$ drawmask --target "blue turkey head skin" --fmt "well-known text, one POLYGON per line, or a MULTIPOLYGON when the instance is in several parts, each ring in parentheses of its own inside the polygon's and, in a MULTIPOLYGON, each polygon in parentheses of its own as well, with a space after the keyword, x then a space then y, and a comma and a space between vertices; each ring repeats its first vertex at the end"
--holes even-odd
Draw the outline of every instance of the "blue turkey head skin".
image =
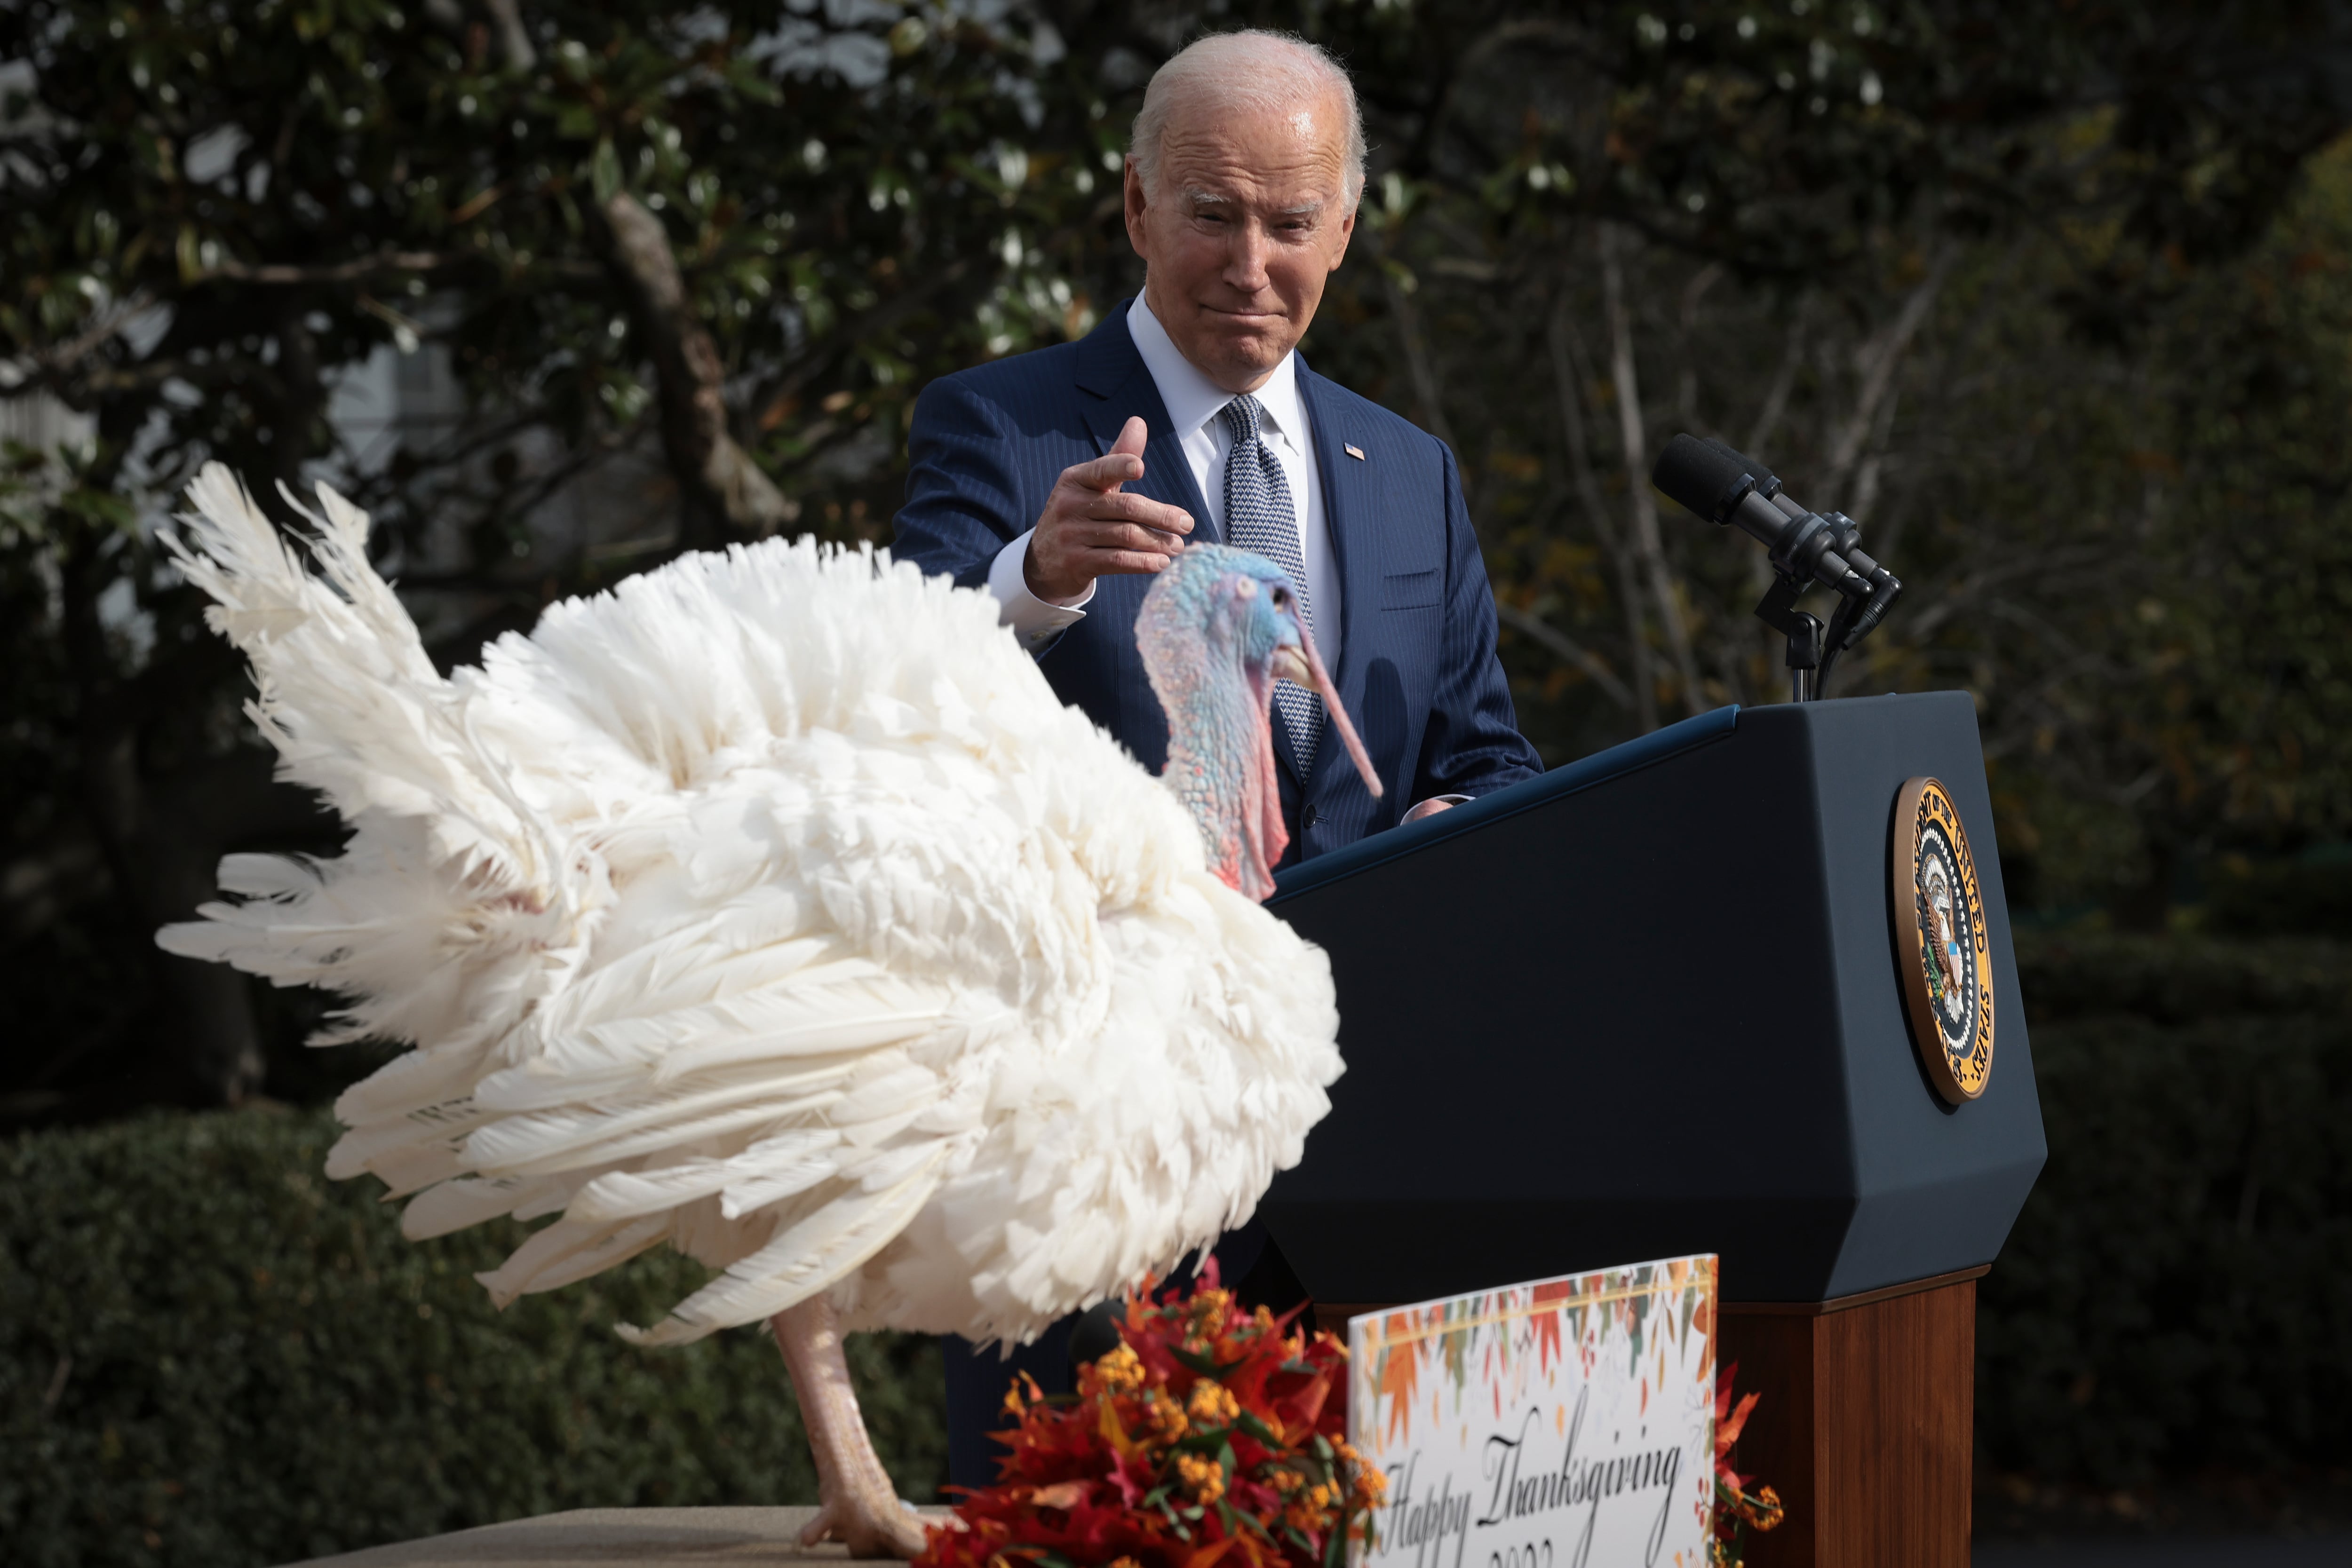
POLYGON ((1203 544, 1181 551, 1154 580, 1137 620, 1139 649, 1171 728, 1163 781, 1192 813, 1216 875, 1247 897, 1261 901, 1274 890, 1271 868, 1286 848, 1272 742, 1270 709, 1276 679, 1289 678, 1324 698, 1329 732, 1339 737, 1376 799, 1382 792, 1298 613, 1297 591, 1286 573, 1266 558, 1230 547, 1203 544))

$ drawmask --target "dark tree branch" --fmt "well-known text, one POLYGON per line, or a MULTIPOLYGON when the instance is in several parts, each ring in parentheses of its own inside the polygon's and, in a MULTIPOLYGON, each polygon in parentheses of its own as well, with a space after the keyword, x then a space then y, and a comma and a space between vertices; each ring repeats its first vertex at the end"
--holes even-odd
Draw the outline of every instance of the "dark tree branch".
POLYGON ((1633 523, 1633 550, 1645 569, 1686 708, 1694 715, 1701 712, 1705 700, 1687 627, 1664 555, 1649 467, 1630 310, 1624 296, 1620 230, 1604 221, 1598 235, 1605 316, 1611 340, 1611 374, 1619 416, 1621 447, 1627 472, 1633 523))
POLYGON ((122 329, 125 325, 153 306, 153 297, 142 287, 114 308, 101 311, 95 321, 79 334, 50 349, 36 350, 31 357, 43 372, 60 375, 92 354, 122 329))
POLYGON ((1591 383, 1591 370, 1572 320, 1573 294, 1565 286, 1559 290, 1548 340, 1554 391, 1580 503, 1616 573, 1618 601, 1626 621, 1635 721, 1643 734, 1657 728, 1654 671, 1633 559, 1619 538, 1592 464, 1581 390, 1591 383))
POLYGON ((506 68, 511 72, 527 73, 535 67, 537 57, 520 16, 517 0, 485 0, 498 25, 506 68))
POLYGON ((723 395, 724 366, 710 333, 695 313, 661 221, 625 190, 604 203, 600 228, 607 264, 628 295, 635 325, 654 361, 665 452, 685 502, 680 542, 702 549, 731 538, 769 536, 796 519, 799 511, 732 437, 723 395))
POLYGON ((967 275, 971 268, 969 258, 961 258, 938 270, 923 282, 845 324, 822 347, 814 348, 788 365, 751 400, 760 408, 759 422, 762 425, 782 415, 785 404, 858 343, 887 331, 967 275))
POLYGON ((1412 299, 1393 270, 1384 262, 1379 271, 1389 309, 1395 323, 1425 428, 1461 457, 1443 405, 1437 376, 1412 299))
POLYGON ((1497 599, 1496 612, 1499 620, 1583 672, 1618 706, 1630 712, 1636 708, 1634 695, 1604 662, 1536 615, 1497 599))
POLYGON ((357 281, 384 271, 431 272, 478 257, 471 252, 385 250, 342 263, 321 266, 298 266, 280 264, 252 265, 232 260, 220 263, 197 274, 192 281, 197 283, 217 279, 271 286, 305 286, 357 281))

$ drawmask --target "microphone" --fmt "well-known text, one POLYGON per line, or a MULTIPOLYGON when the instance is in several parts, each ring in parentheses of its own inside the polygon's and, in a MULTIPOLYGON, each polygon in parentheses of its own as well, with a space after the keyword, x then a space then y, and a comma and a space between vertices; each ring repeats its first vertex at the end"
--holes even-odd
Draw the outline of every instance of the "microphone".
POLYGON ((1695 513, 1720 526, 1734 524, 1764 544, 1777 570, 1801 582, 1814 580, 1851 598, 1868 598, 1869 588, 1837 546, 1837 532, 1826 518, 1807 512, 1782 497, 1780 481, 1761 465, 1726 445, 1677 434, 1667 444, 1654 465, 1651 481, 1657 488, 1695 513))
POLYGON ((1785 496, 1780 479, 1759 462, 1717 440, 1701 441, 1684 433, 1669 441, 1654 467, 1651 482, 1672 499, 1717 525, 1736 525, 1763 544, 1778 574, 1799 587, 1815 580, 1834 590, 1846 601, 1833 618, 1828 646, 1832 653, 1850 648, 1877 625, 1902 591, 1900 580, 1860 549, 1860 527, 1842 513, 1812 514, 1785 496))

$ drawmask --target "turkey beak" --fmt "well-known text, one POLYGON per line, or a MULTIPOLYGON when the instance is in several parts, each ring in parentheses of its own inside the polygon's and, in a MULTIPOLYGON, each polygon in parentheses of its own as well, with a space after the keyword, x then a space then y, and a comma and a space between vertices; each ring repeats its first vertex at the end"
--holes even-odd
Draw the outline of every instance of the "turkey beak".
POLYGON ((1328 725, 1339 734, 1353 764, 1373 800, 1380 800, 1385 790, 1346 711, 1305 625, 1297 623, 1298 644, 1283 643, 1276 649, 1273 673, 1320 695, 1324 703, 1328 725))

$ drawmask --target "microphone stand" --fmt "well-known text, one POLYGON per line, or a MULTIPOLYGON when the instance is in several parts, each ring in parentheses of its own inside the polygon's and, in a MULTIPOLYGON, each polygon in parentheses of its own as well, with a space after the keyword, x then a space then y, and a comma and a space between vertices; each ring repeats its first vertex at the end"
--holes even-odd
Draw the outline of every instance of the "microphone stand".
POLYGON ((1809 585, 1786 573, 1776 571, 1776 581, 1753 612, 1769 627, 1786 636, 1786 664, 1790 673, 1790 702, 1804 703, 1818 700, 1824 653, 1824 624, 1813 614, 1794 609, 1797 601, 1809 585))
POLYGON ((1790 517, 1793 533, 1800 540, 1822 538, 1856 570, 1843 574, 1833 585, 1841 596, 1826 629, 1817 617, 1794 608, 1798 600, 1812 584, 1817 573, 1798 574, 1799 554, 1818 558, 1820 549, 1801 552, 1784 544, 1771 551, 1776 581, 1755 609, 1757 617, 1786 636, 1792 702, 1819 701, 1839 655, 1873 631, 1902 591, 1902 583, 1860 550, 1860 530, 1851 518, 1834 512, 1814 516, 1780 498, 1776 491, 1773 503, 1790 517))
POLYGON ((1838 656, 1874 631, 1902 592, 1902 582, 1861 549, 1860 526, 1841 512, 1811 513, 1785 495, 1780 481, 1759 463, 1712 438, 1703 441, 1683 433, 1667 443, 1651 474, 1652 482, 1688 509, 1722 526, 1735 523, 1766 547, 1776 581, 1756 607, 1755 615, 1786 638, 1792 702, 1820 701, 1838 656), (1817 582, 1833 589, 1840 601, 1825 630, 1821 619, 1795 608, 1800 597, 1817 582))

